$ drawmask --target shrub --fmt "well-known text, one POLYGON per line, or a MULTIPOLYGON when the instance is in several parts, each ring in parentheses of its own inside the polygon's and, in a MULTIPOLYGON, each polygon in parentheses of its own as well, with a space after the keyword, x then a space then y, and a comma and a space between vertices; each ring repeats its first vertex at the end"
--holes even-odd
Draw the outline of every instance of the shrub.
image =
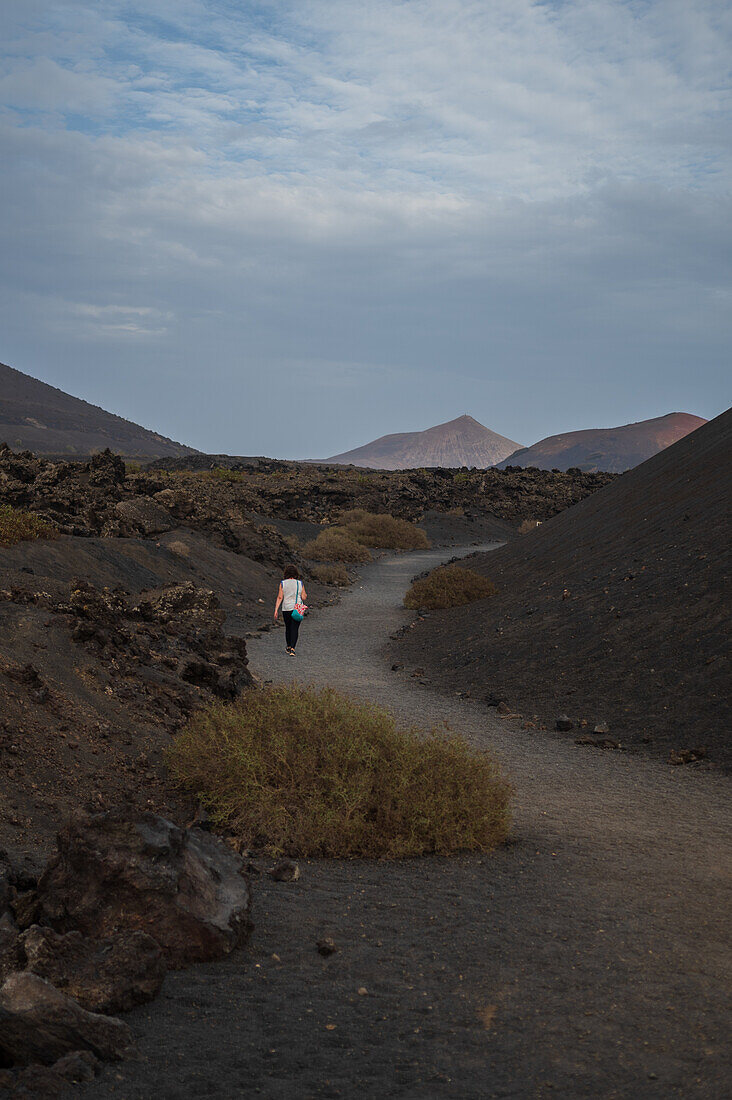
POLYGON ((414 581, 404 598, 404 607, 411 609, 425 608, 438 609, 459 606, 495 595, 496 589, 492 582, 475 571, 458 565, 451 564, 439 567, 431 572, 425 577, 414 581))
POLYGON ((541 523, 541 521, 530 519, 525 519, 518 528, 518 532, 523 535, 527 534, 536 529, 541 523))
POLYGON ((351 582, 344 565, 340 562, 329 562, 327 563, 311 565, 309 570, 314 579, 323 584, 339 586, 348 586, 351 582))
POLYGON ((347 529, 354 538, 363 545, 375 548, 383 548, 403 550, 422 549, 429 548, 430 544, 425 532, 409 521, 387 514, 374 514, 355 509, 341 517, 341 522, 347 523, 347 529))
POLYGON ((0 547, 6 548, 22 541, 45 539, 53 540, 59 538, 59 531, 54 526, 35 514, 18 510, 8 505, 0 505, 0 547))
POLYGON ((296 535, 292 534, 284 537, 284 542, 288 549, 293 553, 298 553, 300 550, 300 540, 296 535))
POLYGON ((371 560, 371 553, 353 537, 347 529, 336 526, 326 528, 319 533, 315 539, 307 542, 302 548, 302 553, 305 558, 316 561, 342 561, 356 563, 361 563, 371 560))
POLYGON ((217 826, 226 826, 251 846, 266 846, 270 851, 295 856, 394 858, 468 850, 488 851, 507 838, 510 790, 490 756, 469 747, 463 740, 441 733, 399 729, 388 710, 350 700, 329 687, 321 690, 295 685, 251 689, 232 704, 215 704, 197 713, 167 753, 173 780, 198 796, 217 826))
POLYGON ((244 476, 239 472, 232 470, 228 468, 219 466, 207 471, 207 475, 212 479, 232 483, 241 482, 244 476))

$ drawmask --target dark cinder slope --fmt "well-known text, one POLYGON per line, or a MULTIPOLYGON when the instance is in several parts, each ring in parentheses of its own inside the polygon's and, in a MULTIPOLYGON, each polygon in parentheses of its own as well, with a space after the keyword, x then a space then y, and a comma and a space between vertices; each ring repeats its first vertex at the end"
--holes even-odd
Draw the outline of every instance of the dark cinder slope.
POLYGON ((566 470, 575 467, 588 472, 596 471, 623 472, 641 463, 706 423, 704 419, 688 413, 671 413, 661 417, 608 429, 592 429, 560 434, 548 437, 529 447, 518 450, 499 463, 500 467, 514 466, 566 470))
POLYGON ((3 364, 0 364, 0 442, 6 442, 13 450, 31 450, 38 454, 59 457, 86 457, 108 448, 126 457, 143 459, 167 456, 182 456, 196 453, 192 449, 86 402, 3 364))
POLYGON ((430 664, 436 678, 452 688, 467 689, 475 696, 501 695, 530 718, 535 713, 552 727, 557 714, 564 711, 577 723, 609 722, 612 738, 624 745, 669 754, 669 750, 704 747, 713 761, 729 761, 729 599, 732 411, 728 411, 527 535, 493 554, 476 556, 475 567, 496 581, 500 594, 467 608, 434 613, 397 645, 402 657, 419 665, 430 664))
POLYGON ((464 466, 484 468, 495 464, 516 450, 519 445, 487 428, 467 414, 456 419, 420 432, 402 433, 387 435, 363 446, 335 456, 324 461, 371 468, 396 470, 429 467, 455 468, 464 466))

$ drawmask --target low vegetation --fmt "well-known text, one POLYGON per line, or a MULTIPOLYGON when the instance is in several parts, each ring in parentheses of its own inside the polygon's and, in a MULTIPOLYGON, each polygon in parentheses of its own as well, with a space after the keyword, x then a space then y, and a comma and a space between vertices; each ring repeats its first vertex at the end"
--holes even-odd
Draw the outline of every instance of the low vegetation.
POLYGON ((407 520, 384 513, 371 513, 361 509, 353 509, 341 515, 339 521, 359 543, 368 547, 400 550, 427 549, 430 545, 425 532, 407 520))
POLYGON ((522 522, 518 528, 519 534, 525 535, 535 530, 541 523, 540 521, 533 519, 527 519, 522 522))
POLYGON ((510 789, 489 756, 446 734, 398 728, 393 715, 384 709, 353 701, 330 688, 319 690, 295 685, 248 690, 236 703, 214 705, 198 713, 167 753, 171 774, 183 788, 196 794, 217 826, 233 830, 247 845, 293 856, 395 858, 460 851, 489 851, 507 838, 510 789))
POLYGON ((323 584, 341 587, 348 586, 351 582, 345 567, 342 562, 327 562, 318 564, 311 564, 309 571, 314 579, 323 584))
POLYGON ((336 561, 354 563, 362 563, 371 560, 371 555, 368 549, 356 540, 345 527, 334 526, 323 529, 316 538, 305 543, 302 548, 302 556, 311 561, 336 561))
POLYGON ((0 505, 0 547, 7 548, 23 541, 46 539, 55 539, 59 537, 59 532, 54 526, 33 513, 21 511, 8 505, 0 505))
POLYGON ((404 597, 404 607, 411 609, 441 609, 463 605, 495 595, 496 589, 492 582, 475 570, 453 564, 436 568, 425 577, 414 581, 404 597))

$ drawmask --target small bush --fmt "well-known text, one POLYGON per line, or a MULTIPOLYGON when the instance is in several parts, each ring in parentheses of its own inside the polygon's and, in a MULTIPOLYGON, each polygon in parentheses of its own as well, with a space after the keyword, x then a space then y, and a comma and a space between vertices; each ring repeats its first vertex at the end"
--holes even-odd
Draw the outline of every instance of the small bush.
POLYGON ((244 476, 239 472, 230 469, 225 467, 215 467, 208 471, 206 475, 215 480, 232 483, 242 482, 244 476))
POLYGON ((305 558, 315 561, 341 561, 355 563, 361 563, 371 560, 371 555, 367 548, 362 545, 344 528, 335 526, 326 528, 319 533, 316 538, 305 543, 302 549, 302 553, 305 558))
POLYGON ((356 509, 340 518, 347 524, 347 529, 354 538, 363 545, 375 548, 406 550, 429 548, 430 544, 425 532, 409 521, 387 514, 373 514, 356 509))
POLYGON ((404 607, 411 609, 440 609, 463 605, 495 595, 496 589, 492 582, 474 570, 453 564, 439 567, 425 577, 414 582, 404 597, 404 607))
POLYGON ((32 513, 20 511, 8 505, 0 505, 0 547, 7 548, 23 541, 46 539, 52 540, 59 538, 59 531, 52 525, 38 516, 32 513))
POLYGON ((301 544, 299 539, 296 535, 292 534, 284 537, 284 542, 288 549, 293 553, 299 553, 301 544))
POLYGON ((309 570, 314 579, 323 584, 343 587, 348 586, 351 582, 344 565, 340 562, 328 562, 320 564, 314 564, 309 567, 309 570))
POLYGON ((273 852, 297 856, 395 858, 467 850, 488 851, 507 838, 510 791, 489 755, 470 748, 463 740, 434 732, 424 735, 414 729, 400 730, 389 711, 353 701, 329 688, 319 690, 293 685, 249 690, 233 704, 216 704, 198 713, 167 753, 171 774, 178 784, 197 795, 217 826, 227 826, 251 846, 265 846, 273 852))
POLYGON ((525 519, 518 528, 518 532, 523 535, 527 534, 535 530, 537 527, 541 525, 541 521, 530 519, 525 519))

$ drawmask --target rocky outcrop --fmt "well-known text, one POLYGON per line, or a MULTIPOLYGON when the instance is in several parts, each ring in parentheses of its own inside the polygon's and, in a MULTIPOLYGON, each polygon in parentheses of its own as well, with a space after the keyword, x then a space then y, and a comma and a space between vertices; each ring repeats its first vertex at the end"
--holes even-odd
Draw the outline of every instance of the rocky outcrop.
POLYGON ((50 1065, 65 1055, 84 1050, 103 1060, 117 1061, 131 1055, 134 1050, 132 1034, 128 1026, 116 1018, 88 1012, 50 983, 29 971, 12 973, 0 988, 0 1067, 4 1068, 35 1063, 50 1065))
POLYGON ((77 931, 60 934, 50 928, 34 925, 18 937, 15 953, 19 964, 48 981, 74 999, 88 1012, 111 1014, 128 1011, 137 1005, 154 999, 160 989, 167 969, 160 944, 150 936, 140 931, 120 931, 100 940, 94 940, 77 931))
POLYGON ((243 860, 217 838, 201 830, 183 830, 152 813, 134 821, 122 810, 73 820, 58 836, 58 852, 38 882, 33 919, 63 932, 77 930, 86 936, 107 937, 124 930, 148 933, 159 943, 169 965, 174 968, 223 956, 247 938, 249 931, 250 890, 243 873, 243 860))

